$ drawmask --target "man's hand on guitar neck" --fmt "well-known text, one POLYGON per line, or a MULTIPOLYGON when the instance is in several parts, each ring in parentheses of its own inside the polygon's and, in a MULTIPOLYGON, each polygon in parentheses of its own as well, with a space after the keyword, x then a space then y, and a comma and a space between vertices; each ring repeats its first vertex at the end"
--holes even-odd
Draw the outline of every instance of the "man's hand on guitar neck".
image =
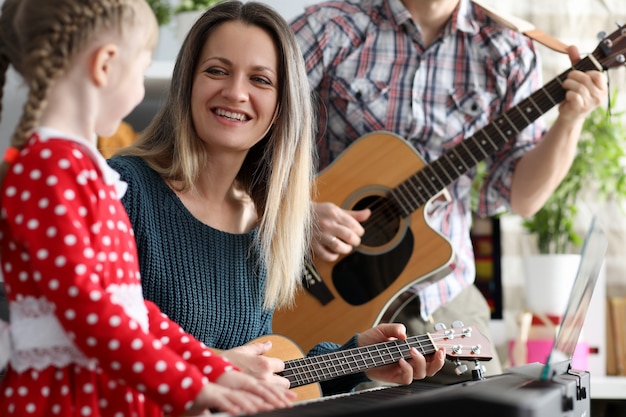
POLYGON ((371 213, 370 209, 357 210, 345 210, 330 202, 313 202, 313 209, 317 227, 313 242, 313 250, 316 258, 329 262, 337 260, 340 255, 349 254, 356 247, 360 245, 362 237, 365 231, 360 222, 367 220, 371 213))
MULTIPOLYGON (((426 357, 420 354, 414 347, 410 349, 411 358, 409 361, 402 359, 393 364, 371 369, 365 372, 369 379, 393 383, 404 384, 408 384, 417 379, 422 379, 428 376, 433 376, 443 367, 445 360, 445 349, 441 346, 435 353, 426 357)), ((358 335, 357 342, 359 346, 364 346, 390 340, 404 340, 407 338, 405 325, 398 323, 384 323, 370 329, 358 335)))
MULTIPOLYGON (((586 117, 605 100, 608 94, 607 79, 605 74, 598 70, 581 71, 573 69, 567 74, 567 78, 560 83, 565 91, 565 98, 558 106, 558 116, 549 129, 535 147, 521 157, 517 163, 511 186, 510 202, 512 212, 524 217, 533 215, 541 208, 563 179, 569 170, 576 155, 581 131, 586 117)), ((571 61, 574 66, 581 59, 578 50, 575 46, 569 46, 567 50, 571 61)))
MULTIPOLYGON (((606 75, 600 71, 585 71, 587 72, 572 70, 563 82, 563 87, 566 91, 565 100, 558 106, 559 116, 569 122, 574 123, 583 121, 588 115, 606 99, 608 92, 608 81, 606 75)), ((581 60, 580 54, 576 46, 572 45, 567 47, 567 53, 573 66, 581 60)))

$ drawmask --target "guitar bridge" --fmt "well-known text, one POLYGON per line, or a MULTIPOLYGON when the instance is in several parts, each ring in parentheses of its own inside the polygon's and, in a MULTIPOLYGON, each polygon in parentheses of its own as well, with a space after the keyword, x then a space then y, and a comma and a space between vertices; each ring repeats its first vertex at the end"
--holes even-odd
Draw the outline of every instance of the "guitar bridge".
POLYGON ((305 260, 305 265, 302 280, 303 285, 307 292, 311 294, 323 307, 335 298, 327 286, 322 279, 316 268, 309 260, 305 260))

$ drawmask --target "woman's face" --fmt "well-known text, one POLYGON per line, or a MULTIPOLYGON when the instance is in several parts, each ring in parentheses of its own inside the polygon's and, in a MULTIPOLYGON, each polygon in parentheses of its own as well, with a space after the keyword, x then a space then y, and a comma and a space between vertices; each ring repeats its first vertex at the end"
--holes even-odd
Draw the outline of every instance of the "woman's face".
POLYGON ((219 25, 209 36, 204 46, 194 75, 191 99, 192 120, 197 133, 204 142, 210 151, 245 152, 262 139, 273 121, 277 107, 278 95, 278 54, 274 42, 267 32, 257 26, 247 25, 239 21, 230 21, 219 25))

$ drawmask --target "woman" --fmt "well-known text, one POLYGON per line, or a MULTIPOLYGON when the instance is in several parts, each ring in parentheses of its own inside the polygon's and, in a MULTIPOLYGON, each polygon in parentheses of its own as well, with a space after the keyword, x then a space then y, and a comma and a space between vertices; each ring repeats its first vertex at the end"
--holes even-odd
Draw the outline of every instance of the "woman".
MULTIPOLYGON (((279 14, 261 3, 229 1, 214 6, 197 21, 185 40, 176 61, 169 94, 164 106, 139 140, 110 160, 110 165, 121 173, 130 188, 123 200, 132 222, 138 244, 144 294, 184 328, 210 346, 221 349, 232 349, 270 332, 273 308, 289 304, 298 285, 311 234, 311 186, 314 166, 313 119, 308 82, 300 51, 288 25, 279 14)), ((409 363, 403 360, 395 365, 370 371, 368 376, 405 383, 435 372, 443 365, 443 351, 427 363, 415 350, 409 363)), ((282 385, 288 382, 272 375, 283 368, 282 360, 260 357, 270 346, 257 344, 229 351, 226 355, 243 369, 262 378, 276 378, 282 385)), ((347 347, 405 337, 403 325, 385 325, 368 331, 348 342, 347 347)), ((331 382, 324 391, 333 392, 349 389, 366 379, 362 373, 331 382)), ((313 349, 313 354, 339 349, 336 345, 322 344, 313 349)))

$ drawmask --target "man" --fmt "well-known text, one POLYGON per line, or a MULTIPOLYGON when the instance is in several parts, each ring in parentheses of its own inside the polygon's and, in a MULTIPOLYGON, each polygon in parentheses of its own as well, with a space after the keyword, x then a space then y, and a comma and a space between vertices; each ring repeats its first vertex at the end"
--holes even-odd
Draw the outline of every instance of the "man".
MULTIPOLYGON (((495 22, 478 6, 469 0, 346 0, 321 3, 310 7, 291 23, 305 57, 310 84, 320 100, 320 169, 326 167, 355 140, 369 132, 383 130, 398 134, 410 142, 428 164, 542 87, 540 59, 530 39, 495 22)), ((491 215, 508 210, 522 216, 529 216, 539 209, 567 172, 575 155, 577 142, 584 119, 607 95, 606 78, 598 71, 572 71, 562 85, 567 92, 556 119, 548 131, 541 120, 531 124, 500 149, 486 158, 487 174, 480 191, 478 214, 491 215)), ((454 271, 443 279, 431 284, 417 284, 410 289, 418 296, 401 311, 395 320, 406 323, 409 335, 432 331, 432 323, 459 320, 475 325, 487 335, 491 310, 474 284, 475 266, 469 232, 471 224, 470 190, 476 171, 472 168, 447 187, 450 199, 436 198, 426 207, 429 225, 450 240, 457 256, 454 271)), ((365 229, 360 225, 370 214, 370 210, 346 211, 329 202, 317 202, 315 208, 320 228, 314 246, 316 258, 331 262, 358 246, 365 229)), ((435 376, 440 382, 458 382, 451 363, 435 376)), ((502 372, 496 354, 494 360, 484 363, 487 375, 502 372)), ((572 46, 567 50, 573 63, 579 60, 577 49, 572 46)))

